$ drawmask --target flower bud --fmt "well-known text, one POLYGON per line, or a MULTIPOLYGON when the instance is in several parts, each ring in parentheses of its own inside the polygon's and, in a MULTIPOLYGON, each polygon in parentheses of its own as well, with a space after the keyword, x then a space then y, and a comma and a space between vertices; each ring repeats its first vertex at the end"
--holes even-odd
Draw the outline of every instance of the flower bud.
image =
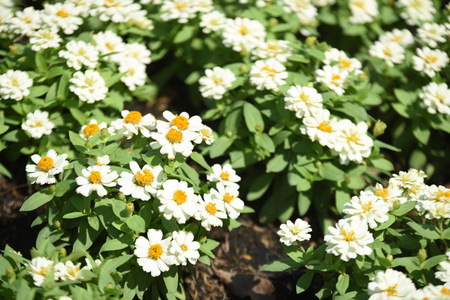
POLYGON ((377 120, 373 128, 373 132, 374 136, 379 136, 383 134, 384 134, 385 130, 387 127, 387 126, 383 121, 379 120, 377 120))
POLYGON ((310 88, 314 88, 314 83, 312 82, 308 82, 306 86, 310 88))
POLYGON ((53 193, 55 190, 55 186, 56 185, 52 184, 48 186, 49 190, 53 193))
POLYGON ((420 262, 424 262, 427 258, 428 257, 426 249, 419 249, 417 256, 417 258, 418 258, 420 262))
POLYGON ((90 140, 87 140, 85 143, 85 147, 87 148, 91 148, 92 146, 92 144, 90 140))
POLYGON ((318 39, 314 36, 310 36, 306 38, 305 42, 308 46, 312 46, 315 45, 315 44, 317 40, 318 39))
POLYGON ((399 208, 400 208, 401 204, 401 201, 399 200, 395 200, 393 204, 393 209, 396 210, 399 208))
POLYGON ((119 200, 126 201, 126 197, 123 193, 119 192, 118 195, 119 200))
POLYGON ((102 130, 101 128, 101 139, 104 139, 108 137, 109 135, 108 129, 107 128, 103 128, 102 130))
POLYGON ((366 80, 367 76, 365 73, 360 73, 358 77, 358 80, 361 81, 361 82, 366 80))
POLYGON ((134 211, 135 210, 134 205, 133 203, 127 203, 125 209, 128 214, 132 214, 134 211))
POLYGON ((18 49, 16 45, 10 45, 9 48, 12 54, 16 54, 18 49))
POLYGON ((67 256, 67 252, 65 248, 60 248, 59 251, 59 257, 62 258, 66 257, 67 256))
POLYGON ((240 68, 240 71, 243 73, 247 73, 248 71, 248 67, 244 64, 242 64, 240 68))
POLYGON ((269 26, 270 28, 274 27, 278 24, 278 20, 275 18, 271 18, 269 21, 269 26))
POLYGON ((230 131, 226 131, 226 135, 229 137, 232 137, 233 135, 234 134, 230 131))
POLYGON ((392 262, 394 258, 393 257, 391 254, 389 254, 385 257, 391 262, 392 262))
POLYGON ((8 278, 12 278, 15 274, 14 269, 12 267, 8 267, 6 270, 6 275, 8 278))
POLYGON ((262 132, 262 126, 260 124, 256 124, 258 125, 255 125, 255 130, 258 132, 262 132))
POLYGON ((59 229, 61 228, 61 224, 60 221, 56 220, 55 219, 54 223, 53 223, 56 228, 59 229))

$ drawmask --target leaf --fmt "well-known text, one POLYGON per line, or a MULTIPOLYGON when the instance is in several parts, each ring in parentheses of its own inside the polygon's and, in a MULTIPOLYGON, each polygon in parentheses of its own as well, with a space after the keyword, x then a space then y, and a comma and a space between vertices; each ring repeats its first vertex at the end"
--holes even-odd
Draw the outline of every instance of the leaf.
POLYGON ((345 178, 345 172, 340 169, 341 168, 336 167, 333 163, 329 162, 324 162, 319 168, 319 173, 322 178, 332 181, 343 181, 345 178))
POLYGON ((141 216, 137 215, 134 215, 132 216, 126 220, 126 223, 129 228, 137 232, 145 232, 145 221, 141 216))
POLYGON ((259 199, 267 190, 269 188, 274 177, 274 174, 267 173, 263 173, 263 174, 254 179, 250 185, 249 190, 247 196, 247 200, 249 201, 253 201, 259 199))
POLYGON ((74 119, 81 125, 85 125, 87 118, 85 114, 80 110, 76 108, 70 108, 69 110, 74 119))
POLYGON ((412 124, 412 128, 413 134, 421 144, 426 145, 427 145, 431 134, 431 132, 428 124, 423 121, 419 120, 414 120, 412 124))
POLYGON ((402 204, 398 209, 393 211, 393 215, 397 216, 401 216, 406 214, 407 213, 415 207, 416 203, 416 202, 411 200, 402 204))
POLYGON ((340 274, 337 281, 336 286, 336 290, 342 295, 344 295, 347 290, 349 286, 350 280, 350 278, 348 274, 340 274))
POLYGON ((65 72, 61 77, 58 84, 57 93, 57 98, 63 100, 65 100, 67 97, 69 93, 69 91, 68 84, 71 76, 71 72, 67 71, 69 72, 65 72))
POLYGON ((302 293, 308 289, 311 284, 313 278, 315 273, 313 271, 309 270, 307 270, 299 279, 296 284, 296 293, 298 294, 302 293))
POLYGON ((35 209, 47 203, 53 199, 53 193, 47 188, 35 193, 31 196, 25 201, 20 209, 20 211, 30 211, 35 209))
POLYGON ((374 159, 371 159, 370 161, 375 168, 385 171, 392 171, 394 168, 393 164, 389 161, 383 158, 378 158, 374 159))
POLYGON ((84 153, 87 150, 85 146, 86 141, 78 134, 74 132, 70 131, 69 132, 69 138, 74 147, 79 151, 84 153))
POLYGON ((201 154, 197 152, 193 152, 189 157, 197 163, 204 168, 209 171, 212 171, 211 167, 209 165, 201 154))
POLYGON ((265 133, 260 133, 262 134, 256 134, 255 137, 255 142, 263 148, 272 153, 275 152, 275 147, 274 143, 270 137, 265 133))
POLYGON ((176 44, 182 43, 187 41, 191 39, 193 37, 197 27, 191 26, 186 25, 181 27, 183 28, 179 31, 177 33, 173 39, 173 43, 176 44))
POLYGON ((47 71, 47 65, 43 56, 41 52, 36 52, 35 59, 36 68, 37 68, 39 72, 43 73, 47 71))
POLYGON ((260 271, 273 272, 281 272, 285 271, 299 268, 302 264, 295 261, 291 258, 286 258, 274 261, 273 261, 264 265, 260 268, 260 271))
MULTIPOLYGON (((124 249, 130 245, 126 242, 121 241, 117 239, 113 239, 105 242, 100 249, 100 252, 112 251, 124 249)), ((130 239, 131 241, 131 238, 130 239)))
POLYGON ((0 164, 0 174, 1 174, 9 178, 10 180, 12 177, 12 175, 6 167, 1 163, 0 164))
POLYGON ((81 212, 72 212, 70 213, 66 214, 62 217, 65 219, 74 219, 82 217, 84 217, 87 215, 81 212))
POLYGON ((249 131, 253 133, 262 132, 264 131, 264 122, 262 116, 260 112, 256 107, 249 103, 245 103, 243 107, 244 116, 245 122, 249 131))
POLYGON ((185 163, 184 163, 180 165, 180 168, 187 177, 193 182, 195 186, 199 186, 200 182, 199 176, 198 172, 187 164, 185 163))
POLYGON ((276 173, 283 171, 287 166, 289 163, 289 155, 285 155, 284 153, 276 153, 273 157, 273 158, 269 160, 266 166, 267 170, 267 172, 271 172, 276 173))
POLYGON ((344 204, 350 201, 351 199, 351 197, 348 191, 340 189, 336 189, 335 195, 336 201, 336 207, 339 213, 341 213, 342 212, 344 208, 344 204))
POLYGON ((440 239, 440 235, 435 226, 428 224, 419 224, 412 221, 411 221, 406 224, 410 227, 418 234, 425 238, 434 240, 435 239, 440 239))
POLYGON ((200 249, 202 252, 212 258, 215 258, 215 256, 212 251, 212 250, 216 248, 220 243, 214 240, 210 239, 208 239, 205 243, 201 244, 200 249))
POLYGON ((391 214, 388 215, 388 220, 382 223, 374 229, 377 231, 382 230, 383 230, 390 227, 395 221, 397 219, 391 214))
POLYGON ((224 154, 227 149, 233 144, 233 140, 225 136, 222 136, 213 143, 210 149, 210 156, 211 158, 215 158, 220 156, 224 154))
POLYGON ((175 295, 177 292, 178 284, 179 280, 178 275, 178 268, 174 266, 173 266, 171 267, 170 267, 169 271, 163 273, 163 279, 165 287, 167 290, 166 296, 172 296, 175 300, 175 295))
POLYGON ((439 263, 444 261, 448 258, 447 257, 446 255, 437 255, 439 256, 434 256, 428 259, 421 263, 421 269, 425 269, 428 270, 439 264, 439 263))
POLYGON ((310 195, 310 193, 299 193, 297 203, 298 209, 300 216, 304 216, 308 211, 312 203, 310 195))
POLYGON ((290 56, 289 55, 288 60, 296 62, 307 63, 309 63, 310 60, 304 56, 300 54, 294 54, 290 56))
POLYGON ((416 99, 417 98, 417 94, 414 92, 409 92, 404 90, 398 89, 394 89, 394 94, 399 101, 406 106, 412 105, 416 99))
POLYGON ((55 195, 56 197, 60 197, 67 193, 69 191, 76 188, 77 185, 75 181, 76 180, 69 179, 71 180, 64 180, 60 182, 58 182, 55 186, 55 195))

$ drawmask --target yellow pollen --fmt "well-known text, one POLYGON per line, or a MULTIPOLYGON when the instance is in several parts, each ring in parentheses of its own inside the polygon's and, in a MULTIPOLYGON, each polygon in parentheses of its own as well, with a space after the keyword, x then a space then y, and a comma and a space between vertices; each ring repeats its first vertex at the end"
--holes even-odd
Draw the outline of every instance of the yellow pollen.
POLYGON ((135 179, 138 185, 144 186, 147 185, 153 181, 155 177, 154 176, 150 170, 146 169, 140 171, 135 174, 135 179))
POLYGON ((441 290, 442 295, 445 295, 450 296, 450 289, 448 288, 443 287, 441 290))
POLYGON ((106 44, 105 42, 106 49, 107 47, 110 51, 114 51, 115 47, 115 45, 108 42, 106 44))
POLYGON ((242 35, 246 35, 250 33, 250 30, 242 24, 239 30, 239 31, 242 35))
POLYGON ((271 50, 277 50, 277 47, 276 46, 272 44, 268 44, 268 48, 271 50))
POLYGON ((206 136, 206 137, 210 136, 210 131, 209 133, 208 129, 202 129, 201 131, 202 135, 206 136))
POLYGON ((450 199, 450 191, 444 191, 440 189, 438 189, 438 193, 436 197, 437 202, 438 201, 443 201, 441 200, 445 201, 446 199, 450 199), (443 198, 445 199, 442 199, 443 198))
POLYGON ((176 9, 180 10, 186 8, 188 5, 188 3, 176 3, 175 6, 176 9))
POLYGON ((341 230, 340 234, 344 236, 344 240, 348 242, 353 241, 355 241, 356 237, 354 232, 352 229, 351 231, 348 235, 346 230, 341 230))
POLYGON ((37 273, 40 275, 46 276, 45 275, 47 274, 47 270, 45 268, 41 268, 37 273))
POLYGON ((187 118, 183 116, 177 116, 171 121, 171 125, 176 127, 181 130, 186 130, 189 126, 189 122, 187 118))
POLYGON ((368 203, 364 204, 363 205, 362 201, 359 201, 359 203, 362 207, 364 213, 366 213, 370 210, 372 206, 372 202, 370 200, 368 203))
POLYGON ((435 56, 427 55, 426 57, 425 55, 425 60, 428 62, 435 63, 437 61, 437 57, 435 56))
POLYGON ((176 190, 173 195, 173 199, 179 206, 187 201, 187 196, 185 192, 185 191, 180 190, 176 190))
POLYGON ((37 165, 40 170, 47 172, 51 169, 53 168, 54 161, 51 157, 45 156, 39 160, 39 161, 37 165))
POLYGON ((388 193, 388 189, 381 188, 379 189, 378 189, 375 191, 375 195, 379 197, 382 197, 384 199, 387 197, 388 193))
POLYGON ((27 23, 31 23, 31 20, 29 16, 26 16, 22 18, 22 22, 23 21, 27 23))
POLYGON ((228 203, 229 203, 235 198, 234 195, 231 195, 227 192, 226 192, 223 197, 223 200, 228 203))
POLYGON ((394 296, 396 293, 396 289, 398 285, 399 284, 395 284, 392 286, 390 286, 386 289, 382 291, 388 292, 386 293, 390 296, 394 296))
POLYGON ((331 125, 330 126, 330 121, 323 121, 323 122, 319 124, 318 129, 325 132, 329 132, 329 133, 333 132, 333 129, 331 125))
POLYGON ((349 60, 345 59, 341 59, 340 62, 342 68, 350 68, 351 66, 351 62, 349 60))
POLYGON ((55 14, 58 16, 62 18, 66 18, 70 15, 63 9, 59 11, 55 14))
POLYGON ((81 270, 76 266, 75 265, 75 269, 72 269, 68 270, 68 273, 73 276, 76 277, 77 273, 81 270))
POLYGON ((392 52, 390 48, 385 48, 384 47, 383 52, 386 56, 392 56, 392 52))
POLYGON ((211 202, 209 203, 205 206, 206 211, 210 214, 213 215, 215 215, 217 212, 216 204, 215 204, 211 202))
POLYGON ((141 121, 142 117, 142 115, 140 112, 136 111, 130 111, 124 119, 124 122, 127 123, 136 125, 137 124, 141 121))
POLYGON ((222 172, 220 176, 222 180, 226 180, 225 181, 229 179, 230 175, 229 173, 225 171, 226 172, 222 172))
POLYGON ((305 95, 306 94, 302 92, 299 96, 300 99, 305 102, 308 102, 309 98, 305 95))
POLYGON ((268 75, 273 76, 274 76, 277 71, 275 69, 271 68, 267 65, 266 65, 261 69, 263 70, 272 73, 268 75))
POLYGON ((171 144, 182 142, 181 141, 183 137, 183 133, 181 131, 174 128, 171 128, 166 135, 166 137, 171 144))
POLYGON ((130 68, 129 70, 128 68, 128 75, 133 76, 135 74, 135 70, 130 68))
POLYGON ((94 123, 95 124, 88 124, 83 131, 84 134, 86 138, 88 138, 94 135, 98 132, 100 131, 100 129, 98 125, 94 123))
POLYGON ((188 247, 184 244, 183 243, 180 247, 185 253, 188 249, 188 247))
POLYGON ((353 136, 348 136, 347 138, 347 142, 350 142, 357 143, 361 140, 359 138, 352 135, 353 136))
POLYGON ((148 253, 150 258, 154 260, 156 260, 160 258, 162 256, 163 252, 162 246, 159 244, 155 244, 150 247, 148 253))
POLYGON ((352 4, 362 9, 364 9, 364 5, 363 1, 352 1, 352 4))
POLYGON ((332 76, 332 81, 339 80, 341 80, 341 76, 338 74, 336 74, 332 76))
POLYGON ((40 121, 36 121, 35 123, 30 126, 34 128, 41 127, 43 126, 43 123, 40 121))
POLYGON ((102 177, 101 178, 101 173, 98 171, 91 171, 89 178, 90 182, 94 184, 96 184, 101 183, 102 177))
POLYGON ((17 78, 13 77, 10 81, 11 85, 16 86, 20 85, 19 84, 19 80, 17 78))

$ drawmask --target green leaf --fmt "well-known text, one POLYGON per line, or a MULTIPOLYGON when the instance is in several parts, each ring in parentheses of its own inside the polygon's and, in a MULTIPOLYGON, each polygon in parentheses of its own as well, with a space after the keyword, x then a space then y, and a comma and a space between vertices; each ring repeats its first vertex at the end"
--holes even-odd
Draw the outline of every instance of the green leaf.
POLYGON ((1 163, 0 164, 0 174, 1 174, 9 178, 10 180, 12 177, 12 175, 6 167, 1 163))
POLYGON ((71 179, 69 180, 64 180, 60 182, 58 182, 55 186, 55 195, 56 197, 60 197, 67 193, 67 192, 76 188, 77 186, 76 181, 71 179))
POLYGON ((406 106, 412 105, 415 101, 417 97, 417 94, 414 92, 409 92, 404 90, 398 89, 394 89, 394 93, 396 97, 400 102, 406 106))
POLYGON ((250 132, 255 133, 264 131, 264 122, 262 116, 260 112, 256 107, 249 103, 245 103, 243 107, 244 116, 246 125, 250 132))
POLYGON ((225 136, 222 136, 213 143, 210 149, 210 156, 211 158, 215 158, 220 156, 224 154, 229 147, 233 144, 233 140, 225 136))
POLYGON ((286 258, 274 261, 273 261, 264 265, 260 268, 260 271, 273 272, 281 272, 285 271, 299 268, 302 264, 295 261, 291 258, 286 258))
POLYGON ((37 68, 39 72, 44 73, 47 71, 47 65, 43 56, 41 52, 36 52, 35 59, 36 68, 37 68))
POLYGON ((247 196, 247 200, 249 201, 253 201, 259 199, 267 190, 269 188, 274 177, 274 174, 264 173, 255 179, 254 179, 250 185, 249 190, 247 196))
POLYGON ((292 55, 288 57, 288 60, 296 62, 307 63, 309 63, 310 60, 304 56, 300 54, 292 54, 292 55))
MULTIPOLYGON (((118 239, 113 239, 105 242, 100 249, 100 252, 111 251, 120 250, 125 248, 129 246, 129 244, 118 239)), ((131 238, 130 239, 131 241, 131 238)))
POLYGON ((437 229, 434 225, 426 224, 419 224, 412 221, 411 221, 406 224, 410 227, 418 234, 425 238, 434 240, 435 239, 440 239, 440 235, 437 229))
POLYGON ((342 212, 344 208, 344 204, 350 201, 351 199, 351 197, 348 191, 340 189, 336 189, 335 195, 336 201, 336 207, 339 213, 341 213, 342 212))
POLYGON ((256 134, 255 137, 255 142, 263 148, 272 153, 275 152, 275 147, 274 143, 270 137, 265 133, 260 133, 262 134, 256 134))
POLYGON ((388 220, 382 223, 374 229, 377 231, 382 230, 383 230, 390 227, 395 221, 397 219, 391 214, 388 215, 388 220))
POLYGON ((302 293, 307 290, 310 286, 315 273, 313 271, 309 270, 307 270, 299 279, 296 284, 296 293, 298 294, 302 293))
POLYGON ((283 153, 276 153, 273 157, 273 158, 269 160, 266 166, 268 172, 278 173, 282 171, 286 168, 289 163, 289 160, 290 156, 283 153))
POLYGON ((383 158, 378 158, 374 159, 371 159, 370 161, 375 168, 385 171, 392 171, 394 168, 393 164, 389 161, 383 158))
POLYGON ((134 215, 132 216, 126 220, 126 223, 129 228, 137 232, 145 232, 145 221, 141 216, 137 215, 134 215))
POLYGON ((412 127, 413 134, 421 144, 426 145, 427 145, 431 134, 430 127, 428 124, 421 120, 414 120, 412 126, 412 127))
POLYGON ((74 219, 82 217, 84 217, 87 215, 81 212, 72 212, 70 213, 66 214, 62 217, 65 219, 74 219))
POLYGON ((300 216, 304 216, 308 211, 312 203, 310 193, 299 193, 297 203, 298 209, 300 216))
POLYGON ((200 182, 199 176, 198 172, 187 164, 185 163, 184 163, 180 165, 180 168, 187 177, 193 182, 195 186, 199 186, 200 182))
POLYGON ((87 116, 80 110, 76 108, 70 108, 69 110, 74 119, 81 125, 86 125, 87 116))
POLYGON ((401 216, 404 215, 414 208, 417 203, 414 201, 410 200, 402 204, 398 209, 393 211, 393 215, 397 216, 401 216))
POLYGON ((61 77, 58 84, 57 94, 57 98, 63 100, 65 100, 67 97, 69 93, 69 91, 68 84, 72 74, 68 71, 69 72, 65 72, 61 77))
POLYGON ((197 27, 193 26, 186 25, 181 27, 183 28, 179 31, 177 33, 173 39, 173 43, 176 44, 182 43, 187 41, 191 39, 193 37, 197 27))
POLYGON ((31 196, 25 201, 20 209, 20 211, 29 211, 34 210, 39 207, 47 203, 53 199, 53 193, 47 188, 35 193, 31 196))
POLYGON ((167 295, 170 300, 170 296, 176 300, 175 295, 177 292, 178 284, 179 280, 178 275, 178 268, 174 266, 170 267, 169 271, 163 273, 163 279, 165 287, 167 290, 166 297, 167 295))
POLYGON ((336 286, 336 290, 342 295, 344 295, 346 292, 349 286, 350 280, 350 278, 348 274, 340 274, 337 281, 336 286))
POLYGON ((332 181, 343 181, 345 178, 345 172, 340 169, 341 168, 336 167, 333 163, 329 162, 324 162, 319 168, 319 173, 322 178, 332 181))
POLYGON ((86 141, 78 134, 74 132, 70 131, 69 132, 69 138, 74 147, 79 151, 84 153, 87 150, 85 146, 86 141))
POLYGON ((209 165, 201 154, 197 152, 193 152, 189 157, 197 163, 204 168, 209 171, 212 171, 211 167, 209 165))
POLYGON ((429 270, 430 269, 437 265, 441 262, 445 261, 447 258, 447 256, 445 255, 438 255, 430 258, 421 263, 421 269, 429 270))

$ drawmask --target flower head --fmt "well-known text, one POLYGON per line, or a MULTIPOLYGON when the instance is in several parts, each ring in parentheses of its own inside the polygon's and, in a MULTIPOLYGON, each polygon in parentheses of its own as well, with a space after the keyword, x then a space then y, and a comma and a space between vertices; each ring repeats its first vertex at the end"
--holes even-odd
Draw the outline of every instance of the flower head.
POLYGON ((286 68, 279 62, 273 58, 264 61, 260 60, 256 61, 252 67, 250 73, 250 83, 256 86, 256 89, 261 90, 267 89, 269 90, 278 91, 280 86, 281 86, 287 83, 283 80, 288 77, 288 73, 286 72, 286 68))
POLYGON ((107 191, 104 186, 111 187, 115 186, 116 184, 115 180, 117 179, 118 175, 116 171, 111 171, 109 166, 91 166, 81 171, 82 176, 78 176, 75 180, 79 186, 76 190, 76 192, 86 197, 88 197, 93 191, 97 192, 98 196, 102 197, 106 195, 107 191))
POLYGON ((216 164, 212 166, 212 173, 211 173, 207 175, 207 180, 214 182, 219 182, 226 186, 234 187, 234 188, 238 189, 240 185, 236 184, 241 180, 241 177, 237 175, 235 170, 234 170, 230 164, 224 164, 222 167, 220 164, 216 164))
POLYGON ((430 77, 434 77, 436 74, 436 72, 440 72, 442 69, 446 67, 449 61, 449 57, 445 52, 438 50, 432 50, 428 47, 425 47, 417 49, 417 55, 413 56, 413 68, 418 71, 424 73, 430 77))
POLYGON ((69 164, 66 159, 68 154, 57 155, 56 150, 50 149, 45 156, 41 156, 37 154, 32 155, 31 160, 36 164, 30 164, 26 166, 26 170, 28 178, 32 184, 36 183, 41 185, 48 184, 52 184, 56 182, 55 175, 61 173, 65 167, 69 164))
POLYGON ((363 122, 359 122, 358 124, 354 124, 349 120, 345 119, 339 121, 337 125, 338 132, 334 146, 334 150, 338 153, 341 164, 347 164, 351 161, 362 163, 363 159, 369 157, 371 153, 371 149, 373 145, 373 141, 367 134, 367 124, 363 122))
POLYGON ((423 87, 422 93, 419 93, 419 97, 423 100, 422 106, 425 107, 430 114, 434 114, 438 113, 450 115, 450 90, 446 83, 442 83, 438 84, 434 82, 432 82, 427 85, 423 87))
POLYGON ((72 78, 69 80, 71 84, 68 89, 78 96, 81 101, 86 102, 91 104, 104 99, 108 91, 108 87, 107 87, 105 82, 101 75, 96 71, 88 70, 84 72, 79 71, 74 73, 72 78))
POLYGON ((1 98, 6 99, 13 99, 17 101, 21 100, 30 94, 29 88, 33 85, 33 81, 29 77, 27 73, 22 71, 14 70, 9 70, 4 74, 0 75, 0 94, 1 98))
POLYGON ((369 191, 362 191, 358 197, 354 196, 349 202, 345 203, 343 211, 346 215, 345 218, 355 218, 362 222, 367 222, 370 228, 374 228, 378 226, 378 223, 382 223, 388 220, 388 216, 389 206, 383 201, 378 199, 378 197, 373 193, 369 191))
POLYGON ((55 126, 54 123, 49 120, 48 116, 49 116, 48 112, 42 112, 39 110, 37 110, 32 113, 27 113, 27 120, 20 127, 29 134, 32 138, 37 139, 41 138, 44 135, 50 135, 52 131, 55 126))
POLYGON ((98 65, 99 55, 98 50, 92 45, 83 41, 78 41, 72 40, 65 45, 67 50, 63 50, 58 53, 59 57, 67 59, 67 65, 77 70, 81 70, 82 66, 86 66, 90 68, 94 68, 98 65))
POLYGON ((199 89, 203 97, 208 98, 212 98, 216 100, 219 100, 223 98, 223 96, 231 87, 236 78, 232 71, 225 68, 215 67, 212 69, 205 69, 205 76, 203 76, 199 79, 200 87, 199 89))
POLYGON ((384 272, 380 270, 368 285, 368 292, 370 296, 369 300, 393 299, 404 299, 416 290, 413 282, 406 275, 401 272, 392 269, 388 269, 384 272))
POLYGON ((187 265, 188 260, 190 264, 195 264, 200 256, 198 249, 200 248, 200 243, 194 240, 194 235, 190 232, 181 231, 177 232, 175 230, 172 234, 173 239, 169 249, 170 253, 176 257, 177 264, 187 265))
POLYGON ((28 266, 28 273, 32 276, 34 284, 35 285, 39 287, 42 286, 43 283, 47 276, 52 272, 53 272, 53 266, 54 262, 43 257, 37 257, 33 258, 28 266))
POLYGON ((150 130, 154 129, 156 124, 156 120, 154 116, 150 113, 143 116, 139 111, 134 111, 122 110, 121 114, 123 118, 111 122, 111 126, 116 130, 118 134, 123 134, 129 139, 134 135, 141 133, 144 137, 150 137, 151 133, 150 130))
POLYGON ((212 199, 211 194, 204 194, 204 201, 200 196, 197 206, 197 213, 195 214, 195 218, 200 221, 202 226, 209 231, 214 226, 222 226, 223 222, 222 220, 227 218, 227 214, 225 212, 224 202, 218 200, 212 199))
POLYGON ((226 186, 222 183, 218 182, 216 188, 218 189, 210 189, 211 199, 220 201, 224 201, 225 210, 231 219, 237 219, 240 214, 240 212, 244 207, 244 203, 239 197, 239 192, 236 187, 226 186))
POLYGON ((280 229, 277 233, 280 237, 280 242, 288 246, 292 245, 295 242, 299 242, 311 239, 309 232, 313 231, 312 230, 309 224, 301 219, 296 219, 294 223, 289 220, 284 224, 280 225, 280 229))
POLYGON ((264 27, 260 22, 255 20, 251 20, 247 18, 242 18, 238 17, 235 19, 227 19, 222 35, 223 39, 223 42, 226 47, 231 47, 235 51, 239 52, 248 53, 252 49, 256 47, 260 42, 263 42, 266 35, 266 32, 264 27))

